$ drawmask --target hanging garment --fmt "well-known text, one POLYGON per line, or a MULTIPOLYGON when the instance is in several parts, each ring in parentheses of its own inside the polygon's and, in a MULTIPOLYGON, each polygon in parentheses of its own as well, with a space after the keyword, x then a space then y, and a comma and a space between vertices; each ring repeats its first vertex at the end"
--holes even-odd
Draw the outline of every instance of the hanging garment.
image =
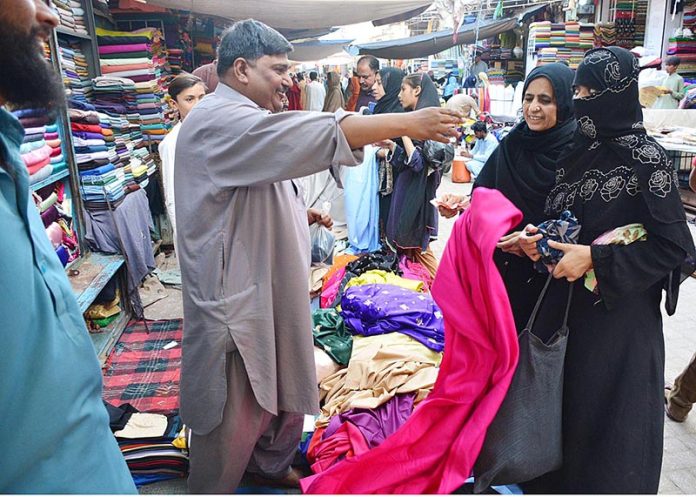
POLYGON ((455 224, 433 287, 433 293, 445 316, 447 349, 434 390, 399 430, 378 447, 360 456, 342 461, 323 473, 300 481, 305 493, 449 493, 461 486, 469 476, 484 439, 487 427, 494 417, 506 393, 516 366, 518 355, 517 335, 510 307, 501 277, 491 258, 498 239, 521 220, 522 214, 497 191, 480 188, 474 191, 472 205, 455 224))
POLYGON ((379 236, 379 200, 377 191, 378 183, 377 165, 374 146, 364 146, 364 160, 359 166, 350 168, 345 172, 344 192, 345 216, 348 229, 349 252, 355 254, 377 251, 380 247, 379 236))

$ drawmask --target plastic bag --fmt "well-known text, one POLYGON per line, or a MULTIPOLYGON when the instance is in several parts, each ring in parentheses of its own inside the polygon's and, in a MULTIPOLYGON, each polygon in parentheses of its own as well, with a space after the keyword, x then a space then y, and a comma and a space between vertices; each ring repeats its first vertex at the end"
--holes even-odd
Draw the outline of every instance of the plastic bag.
POLYGON ((331 231, 324 226, 318 223, 315 223, 310 226, 311 248, 311 260, 312 264, 323 263, 330 265, 333 264, 333 255, 335 242, 335 238, 331 231))

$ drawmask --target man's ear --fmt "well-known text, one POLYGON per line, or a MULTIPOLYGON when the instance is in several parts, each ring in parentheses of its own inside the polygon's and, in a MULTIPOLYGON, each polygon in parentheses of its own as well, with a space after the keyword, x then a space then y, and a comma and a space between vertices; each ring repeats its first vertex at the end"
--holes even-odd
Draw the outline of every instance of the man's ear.
POLYGON ((249 74, 250 66, 247 60, 241 57, 236 59, 235 59, 230 70, 232 71, 234 78, 238 80, 241 84, 249 84, 249 74))

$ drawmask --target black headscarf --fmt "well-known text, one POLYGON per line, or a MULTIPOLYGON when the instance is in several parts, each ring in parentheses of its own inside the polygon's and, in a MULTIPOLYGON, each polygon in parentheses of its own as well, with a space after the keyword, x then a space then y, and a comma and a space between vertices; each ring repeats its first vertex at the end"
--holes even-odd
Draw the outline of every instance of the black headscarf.
POLYGON ((576 127, 576 123, 573 115, 573 94, 572 89, 573 73, 565 64, 553 63, 538 67, 531 71, 525 82, 523 92, 525 93, 530 83, 537 78, 546 78, 552 86, 557 107, 557 124, 551 129, 541 132, 532 131, 524 121, 520 123, 504 138, 488 160, 477 178, 474 187, 482 186, 499 190, 523 213, 524 217, 517 230, 529 223, 538 224, 546 219, 544 208, 546 198, 555 181, 557 161, 563 150, 571 145, 576 127))
POLYGON ((591 92, 590 96, 575 99, 574 106, 578 127, 573 144, 559 160, 558 180, 547 201, 547 213, 552 215, 568 208, 581 219, 582 229, 580 243, 589 244, 609 226, 614 228, 642 219, 649 236, 658 236, 683 249, 688 259, 682 267, 675 269, 667 284, 668 296, 666 304, 668 312, 673 312, 676 301, 680 269, 689 274, 693 271, 694 246, 678 191, 678 180, 676 172, 662 147, 645 132, 638 95, 638 74, 640 70, 637 59, 624 48, 608 47, 589 51, 579 66, 574 84, 588 87, 591 92), (593 214, 583 216, 586 210, 593 214))
POLYGON ((376 102, 373 114, 379 114, 400 112, 404 112, 403 108, 398 98, 400 91, 402 82, 404 75, 403 71, 394 67, 387 67, 380 70, 380 74, 382 85, 386 94, 376 102))
MULTIPOLYGON (((395 175, 393 198, 390 203, 388 218, 386 222, 386 235, 389 243, 401 249, 411 249, 426 250, 431 239, 437 235, 438 223, 438 212, 430 202, 436 195, 436 191, 441 181, 442 169, 447 162, 451 163, 455 151, 451 144, 442 144, 438 142, 413 140, 414 144, 422 158, 424 166, 420 171, 409 167, 402 167, 395 175)), ((414 110, 420 110, 429 107, 440 107, 440 99, 436 88, 429 76, 422 72, 419 84, 421 90, 414 110)))
POLYGON ((421 90, 415 109, 418 110, 429 107, 441 107, 440 98, 437 89, 429 76, 425 73, 421 73, 421 77, 420 86, 421 90))

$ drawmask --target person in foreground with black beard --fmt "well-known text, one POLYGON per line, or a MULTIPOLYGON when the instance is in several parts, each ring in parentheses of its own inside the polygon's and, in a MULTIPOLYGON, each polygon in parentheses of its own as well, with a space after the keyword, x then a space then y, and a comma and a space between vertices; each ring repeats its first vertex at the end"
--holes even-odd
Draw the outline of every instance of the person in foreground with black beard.
POLYGON ((0 0, 0 178, 0 341, 4 355, 0 365, 0 438, 4 444, 0 456, 0 493, 133 494, 137 492, 123 457, 109 427, 109 417, 101 399, 102 387, 101 373, 95 352, 67 277, 49 241, 29 191, 27 169, 19 154, 25 132, 17 118, 6 109, 37 109, 37 113, 58 111, 65 104, 61 81, 43 58, 42 44, 57 25, 58 19, 43 0, 0 0))

